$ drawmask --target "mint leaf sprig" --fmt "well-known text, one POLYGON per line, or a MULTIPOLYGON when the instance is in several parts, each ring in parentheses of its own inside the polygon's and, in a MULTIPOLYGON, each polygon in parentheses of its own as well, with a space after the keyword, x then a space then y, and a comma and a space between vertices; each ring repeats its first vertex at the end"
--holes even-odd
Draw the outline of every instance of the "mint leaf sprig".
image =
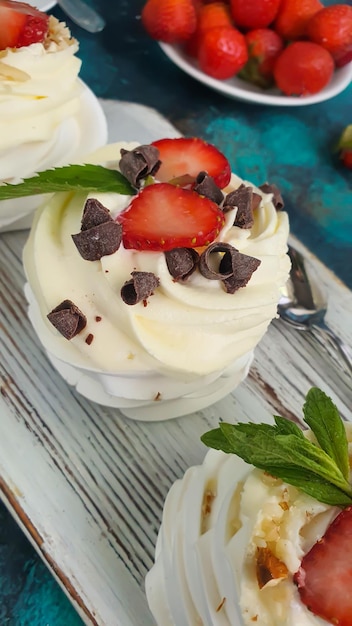
POLYGON ((220 423, 219 427, 204 434, 200 439, 209 447, 235 454, 248 463, 294 486, 316 499, 330 505, 344 507, 352 505, 352 489, 349 479, 349 467, 348 444, 345 428, 337 409, 330 398, 318 388, 312 388, 307 394, 303 410, 305 423, 310 427, 318 443, 309 441, 298 426, 284 417, 274 416, 275 425, 247 423, 232 424, 220 423))
POLYGON ((113 192, 124 195, 134 195, 136 191, 122 174, 116 170, 112 170, 99 165, 86 164, 84 165, 70 165, 47 170, 39 173, 32 177, 23 180, 23 182, 16 184, 5 183, 0 186, 0 200, 5 200, 27 196, 58 192, 78 191, 97 192, 113 192))

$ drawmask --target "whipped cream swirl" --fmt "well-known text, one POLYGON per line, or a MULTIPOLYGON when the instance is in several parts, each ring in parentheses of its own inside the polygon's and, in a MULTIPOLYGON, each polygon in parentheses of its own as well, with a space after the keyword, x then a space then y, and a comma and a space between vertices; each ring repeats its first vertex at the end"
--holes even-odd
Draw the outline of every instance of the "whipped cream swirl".
MULTIPOLYGON (((226 223, 217 240, 229 243, 242 252, 260 260, 261 264, 252 276, 247 286, 232 294, 226 293, 219 281, 206 279, 198 272, 194 272, 186 282, 175 282, 168 270, 164 253, 127 249, 121 245, 117 252, 93 262, 84 260, 77 251, 70 235, 79 232, 86 194, 55 195, 38 213, 25 252, 25 265, 28 278, 44 319, 49 312, 63 300, 71 299, 87 318, 86 330, 68 342, 46 323, 51 330, 45 347, 58 358, 71 364, 112 373, 156 371, 166 375, 186 378, 202 376, 221 371, 254 348, 275 316, 281 287, 286 281, 289 269, 289 260, 287 256, 288 218, 285 212, 275 210, 270 195, 255 189, 262 197, 262 202, 256 211, 253 228, 245 230, 232 226, 236 209, 226 214, 226 223), (140 302, 133 306, 123 303, 120 293, 121 287, 134 271, 152 272, 159 278, 160 285, 146 303, 140 302), (89 332, 95 340, 88 345, 85 338, 89 332)), ((136 144, 120 144, 103 147, 89 160, 117 167, 121 147, 132 149, 136 144)), ((130 196, 104 193, 95 196, 115 217, 130 203, 130 196)), ((233 175, 229 190, 238 187, 243 181, 233 175)))

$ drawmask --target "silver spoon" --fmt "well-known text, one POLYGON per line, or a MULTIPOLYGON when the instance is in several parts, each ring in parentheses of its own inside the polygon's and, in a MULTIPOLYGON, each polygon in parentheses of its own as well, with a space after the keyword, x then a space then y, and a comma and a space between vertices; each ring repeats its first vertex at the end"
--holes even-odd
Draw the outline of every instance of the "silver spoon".
POLYGON ((325 322, 325 316, 327 309, 327 305, 325 297, 318 285, 317 280, 313 278, 313 274, 308 274, 303 255, 295 249, 289 246, 288 252, 292 264, 290 273, 290 277, 284 289, 278 305, 278 311, 280 318, 298 330, 307 331, 311 331, 313 335, 317 332, 327 337, 336 350, 337 349, 352 375, 352 351, 336 334, 325 322))
POLYGON ((57 3, 70 18, 74 22, 81 27, 89 32, 93 33, 100 32, 105 26, 105 20, 96 11, 81 0, 57 0, 57 3))

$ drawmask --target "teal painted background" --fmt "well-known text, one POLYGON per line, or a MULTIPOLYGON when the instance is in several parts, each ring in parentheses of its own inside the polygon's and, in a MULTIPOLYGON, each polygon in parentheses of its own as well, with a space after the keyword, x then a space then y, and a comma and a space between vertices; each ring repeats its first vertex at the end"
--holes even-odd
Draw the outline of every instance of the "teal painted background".
MULTIPOLYGON (((142 103, 158 109, 186 135, 198 135, 214 143, 222 149, 239 175, 259 184, 267 180, 277 183, 282 188, 290 218, 292 231, 351 288, 352 284, 352 172, 342 168, 332 153, 332 147, 343 128, 352 121, 352 85, 342 94, 330 101, 309 107, 283 108, 260 106, 231 100, 203 86, 183 73, 166 58, 156 42, 152 42, 144 33, 138 16, 144 1, 138 0, 90 0, 107 19, 108 27, 100 35, 91 35, 68 23, 80 43, 80 55, 83 60, 81 76, 98 96, 142 103)), ((0 505, 0 626, 79 626, 81 621, 59 588, 4 508, 0 505)), ((53 13, 61 19, 67 19, 58 8, 53 13)))

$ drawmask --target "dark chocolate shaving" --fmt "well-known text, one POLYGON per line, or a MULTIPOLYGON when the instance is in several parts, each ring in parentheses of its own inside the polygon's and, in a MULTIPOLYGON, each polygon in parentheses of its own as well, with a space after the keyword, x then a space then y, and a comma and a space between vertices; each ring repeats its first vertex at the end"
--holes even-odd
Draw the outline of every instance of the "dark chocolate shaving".
POLYGON ((231 259, 233 251, 237 252, 235 248, 228 243, 214 242, 208 246, 204 252, 200 255, 199 264, 199 269, 201 273, 205 278, 213 280, 222 280, 232 275, 233 271, 231 262, 229 263, 229 267, 227 271, 220 267, 225 256, 227 256, 231 259), (217 266, 215 265, 217 260, 217 266))
POLYGON ((224 278, 223 283, 226 291, 231 294, 235 293, 238 289, 246 286, 255 270, 262 264, 260 260, 245 254, 241 253, 234 248, 234 252, 229 255, 224 255, 224 256, 220 264, 220 271, 226 274, 228 273, 231 265, 233 273, 228 278, 224 278))
POLYGON ((227 292, 231 294, 235 293, 240 288, 246 286, 253 273, 261 263, 261 261, 250 256, 242 254, 235 248, 228 243, 214 242, 201 254, 199 262, 199 269, 203 276, 209 279, 214 279, 221 280, 227 292), (210 256, 215 253, 222 253, 219 263, 218 268, 214 268, 214 263, 210 256))
POLYGON ((85 316, 73 302, 69 300, 64 300, 46 316, 53 325, 68 341, 81 332, 85 328, 87 321, 85 316))
POLYGON ((81 256, 86 260, 91 261, 95 261, 100 259, 104 256, 112 254, 117 251, 121 243, 122 237, 122 226, 112 220, 98 225, 71 236, 81 256))
POLYGON ((258 208, 262 200, 262 196, 259 194, 255 192, 253 192, 252 197, 252 208, 253 212, 258 208))
POLYGON ((138 188, 142 179, 146 178, 149 175, 155 175, 161 164, 159 157, 159 151, 154 145, 141 145, 130 151, 121 148, 121 159, 119 163, 119 168, 121 172, 134 187, 138 188))
POLYGON ((96 198, 90 198, 86 201, 82 217, 81 226, 81 231, 89 230, 91 228, 99 225, 106 222, 113 221, 109 210, 100 203, 96 198))
POLYGON ((220 205, 223 200, 224 196, 220 188, 216 184, 213 177, 209 176, 206 171, 201 171, 197 176, 194 187, 194 191, 201 195, 206 197, 215 203, 220 205))
POLYGON ((237 213, 233 224, 243 229, 248 229, 252 227, 254 222, 253 215, 253 188, 242 184, 238 188, 227 195, 224 201, 224 207, 226 207, 226 212, 231 208, 237 207, 237 213))
POLYGON ((124 302, 129 305, 134 305, 142 301, 146 301, 149 296, 153 294, 154 290, 160 285, 160 279, 151 272, 132 271, 132 278, 123 285, 121 289, 121 297, 124 302))
POLYGON ((277 211, 282 210, 284 207, 284 202, 280 191, 276 185, 274 184, 265 183, 259 186, 259 187, 263 192, 268 194, 271 193, 273 194, 273 199, 272 199, 274 206, 277 211))
POLYGON ((182 280, 186 280, 193 272, 196 268, 199 260, 199 254, 194 248, 179 247, 181 248, 175 248, 165 252, 165 258, 169 273, 173 277, 175 281, 182 280))

